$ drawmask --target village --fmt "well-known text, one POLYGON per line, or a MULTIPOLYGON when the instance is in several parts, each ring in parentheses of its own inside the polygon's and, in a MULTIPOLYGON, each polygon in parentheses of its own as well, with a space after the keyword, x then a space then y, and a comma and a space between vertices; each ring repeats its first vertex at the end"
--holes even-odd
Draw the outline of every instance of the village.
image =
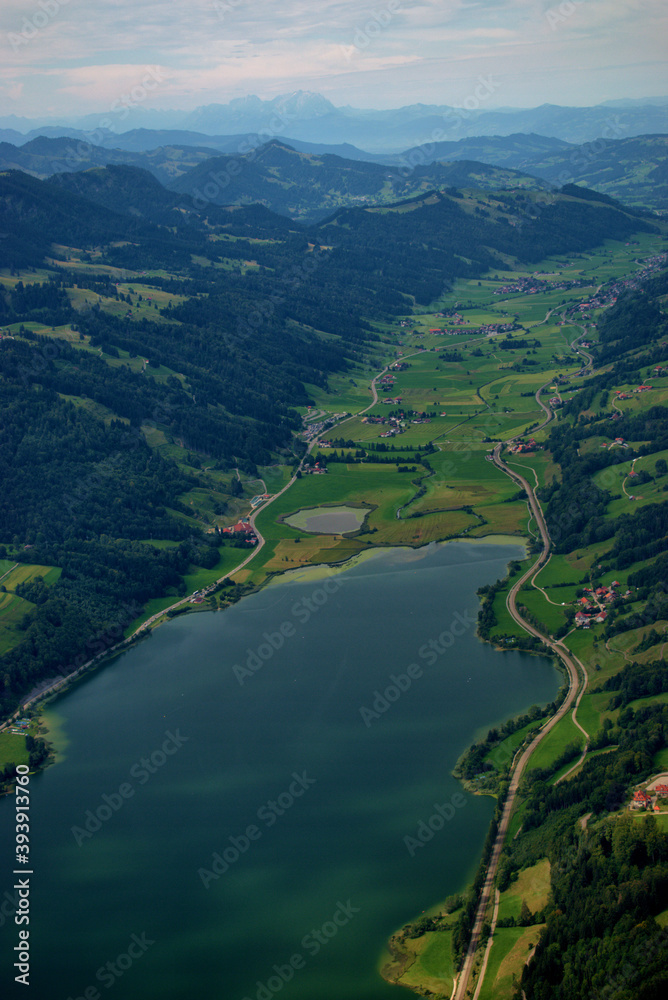
POLYGON ((559 290, 568 290, 585 286, 589 283, 586 279, 574 280, 564 280, 557 282, 550 282, 540 279, 537 272, 531 277, 521 278, 515 282, 505 285, 494 291, 494 295, 507 294, 537 294, 541 292, 559 290))
POLYGON ((661 774, 656 777, 643 788, 636 789, 629 805, 629 810, 642 810, 657 813, 668 811, 668 803, 665 802, 668 797, 668 774, 661 774))
POLYGON ((632 398, 632 395, 652 390, 653 386, 649 385, 643 384, 628 392, 620 390, 615 390, 615 396, 616 400, 623 400, 632 398))
POLYGON ((510 445, 508 449, 511 454, 529 454, 536 450, 539 446, 533 437, 526 441, 520 439, 514 442, 510 445))
POLYGON ((619 581, 614 581, 608 586, 604 585, 594 588, 585 587, 583 596, 577 600, 578 608, 575 615, 575 627, 580 628, 589 628, 592 623, 603 623, 607 617, 606 606, 611 606, 619 597, 627 598, 632 593, 628 590, 621 594, 619 590, 621 585, 619 581))

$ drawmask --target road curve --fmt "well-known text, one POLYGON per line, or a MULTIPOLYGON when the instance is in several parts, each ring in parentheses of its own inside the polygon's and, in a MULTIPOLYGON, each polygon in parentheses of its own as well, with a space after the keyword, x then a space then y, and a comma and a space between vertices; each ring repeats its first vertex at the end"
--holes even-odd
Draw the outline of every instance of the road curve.
MULTIPOLYGON (((562 644, 545 635, 523 618, 517 607, 517 595, 523 584, 537 574, 549 557, 551 544, 541 507, 537 500, 533 489, 524 477, 510 469, 500 456, 502 442, 495 446, 492 455, 494 464, 526 491, 530 508, 538 525, 543 543, 543 548, 537 559, 532 565, 512 587, 507 598, 508 610, 518 625, 530 634, 539 638, 564 664, 568 673, 569 687, 565 700, 555 714, 541 729, 532 741, 513 762, 509 787, 487 869, 466 957, 451 1000, 464 1000, 470 979, 476 952, 480 941, 485 915, 494 886, 499 860, 508 829, 520 782, 532 754, 545 737, 570 710, 576 700, 582 697, 586 684, 586 673, 582 690, 579 694, 580 682, 579 663, 562 644)), ((536 394, 537 401, 547 415, 540 427, 544 427, 553 417, 553 412, 541 402, 540 395, 544 387, 541 387, 536 394)))

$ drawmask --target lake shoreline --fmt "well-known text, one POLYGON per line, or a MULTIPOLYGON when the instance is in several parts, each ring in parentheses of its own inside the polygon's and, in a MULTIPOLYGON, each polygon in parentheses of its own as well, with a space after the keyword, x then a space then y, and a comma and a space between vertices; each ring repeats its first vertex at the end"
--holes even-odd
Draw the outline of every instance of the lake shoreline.
MULTIPOLYGON (((534 662, 516 653, 501 661, 475 637, 478 587, 502 574, 523 549, 516 538, 486 537, 483 545, 436 543, 418 548, 398 546, 368 551, 338 567, 318 566, 279 574, 240 608, 231 607, 229 619, 182 620, 174 629, 154 635, 149 646, 114 651, 130 653, 105 673, 72 691, 72 700, 54 705, 56 691, 45 717, 58 758, 69 762, 55 770, 43 796, 67 781, 72 768, 87 776, 86 747, 98 731, 99 721, 112 709, 119 724, 130 726, 129 743, 117 729, 103 737, 114 749, 105 779, 91 777, 91 790, 71 810, 70 826, 87 808, 95 812, 101 789, 113 795, 131 760, 159 743, 165 726, 197 742, 196 758, 184 763, 183 786, 192 790, 193 761, 208 761, 229 729, 220 730, 219 717, 240 715, 259 723, 257 746, 281 731, 277 713, 293 715, 314 745, 300 742, 297 757, 289 741, 275 781, 269 780, 261 794, 248 785, 246 806, 238 806, 236 792, 229 800, 214 793, 207 806, 237 816, 217 825, 194 851, 193 863, 206 863, 207 851, 225 846, 224 831, 237 835, 262 799, 280 789, 282 772, 305 766, 316 781, 337 780, 344 794, 339 804, 362 833, 366 870, 342 857, 329 894, 307 891, 308 913, 327 916, 329 901, 348 891, 366 916, 360 917, 357 968, 370 978, 371 995, 385 998, 389 980, 379 974, 376 960, 393 930, 418 917, 421 908, 473 879, 493 805, 487 799, 458 792, 462 785, 448 774, 460 752, 480 730, 519 712, 533 701, 549 700, 558 683, 549 662, 534 662), (374 705, 375 687, 384 691, 392 670, 402 678, 412 663, 422 664, 421 678, 401 700, 401 705, 368 726, 359 706, 374 705), (414 854, 409 845, 435 803, 446 802, 446 793, 458 809, 427 851, 414 854), (263 654, 265 636, 278 634, 284 624, 312 621, 308 628, 297 628, 290 652, 263 654), (413 733, 425 749, 438 743, 435 761, 425 766, 417 755, 405 755, 392 733, 413 733), (385 866, 402 876, 383 890, 392 906, 374 912, 375 884, 385 866), (240 679, 235 665, 246 663, 250 648, 272 663, 240 679), (450 645, 452 621, 460 621, 453 650, 433 658, 425 641, 450 645), (339 742, 338 765, 325 768, 326 755, 321 732, 339 742), (366 789, 362 805, 350 788, 348 765, 361 769, 359 789, 366 789), (399 753, 397 780, 382 765, 399 753), (350 622, 351 634, 338 646, 341 622, 350 622), (435 895, 430 874, 437 869, 442 872, 435 895), (195 649, 211 650, 210 660, 193 655, 195 649), (63 734, 74 745, 61 756, 63 734), (316 614, 322 590, 331 595, 316 614), (304 606, 311 608, 311 619, 300 613, 304 606), (155 703, 155 719, 144 708, 155 703), (279 706, 280 691, 291 696, 279 706), (322 711, 329 724, 321 731, 322 711), (188 663, 200 664, 193 676, 188 663), (340 582, 325 582, 340 573, 340 582)), ((230 791, 236 779, 215 771, 214 786, 230 791)), ((141 807, 139 795, 121 816, 124 824, 141 807)), ((295 930, 300 933, 310 925, 295 907, 295 930)), ((318 825, 320 813, 315 797, 306 804, 318 825)), ((230 760, 237 760, 235 748, 256 744, 230 742, 230 760)), ((163 802, 157 778, 148 793, 163 802)), ((442 947, 440 936, 428 935, 432 949, 442 947)), ((301 825, 296 806, 286 823, 301 825)), ((245 763, 237 776, 247 786, 245 763)), ((241 858, 233 876, 241 875, 241 858)), ((224 893, 222 880, 214 889, 224 893)))
MULTIPOLYGON (((88 678, 142 641, 150 639, 155 630, 184 615, 224 612, 247 597, 269 586, 277 586, 287 582, 315 581, 335 576, 371 558, 393 550, 413 549, 417 552, 436 546, 449 545, 456 542, 478 545, 529 545, 530 539, 526 536, 491 534, 479 538, 457 537, 423 543, 392 546, 374 546, 349 556, 336 563, 321 563, 308 566, 283 570, 269 574, 261 583, 254 585, 233 602, 218 608, 204 608, 200 605, 187 606, 181 614, 172 616, 165 615, 147 627, 142 626, 132 635, 122 640, 114 646, 101 652, 69 674, 54 679, 54 686, 45 688, 43 692, 29 693, 26 700, 21 703, 12 715, 3 720, 3 725, 8 725, 11 721, 27 711, 34 711, 41 723, 42 711, 45 706, 68 693, 83 680, 88 678)), ((49 758, 32 773, 37 774, 58 761, 57 749, 48 739, 49 758)), ((10 781, 3 791, 7 795, 14 789, 10 781)), ((492 643, 500 652, 507 650, 492 643)), ((489 642, 480 636, 476 633, 481 642, 489 642)), ((233 571, 228 578, 235 576, 233 571)))

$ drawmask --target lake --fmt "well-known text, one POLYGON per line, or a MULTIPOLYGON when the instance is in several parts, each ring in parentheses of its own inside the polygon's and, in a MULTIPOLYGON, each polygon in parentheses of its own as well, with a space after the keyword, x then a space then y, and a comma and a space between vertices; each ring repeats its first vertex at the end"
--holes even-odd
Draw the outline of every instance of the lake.
MULTIPOLYGON (((57 764, 31 779, 31 863, 30 930, 32 995, 47 1000, 114 995, 125 1000, 179 1000, 194 996, 220 1000, 353 1000, 388 1000, 412 994, 382 982, 377 970, 386 940, 394 930, 466 883, 477 866, 493 809, 492 799, 466 795, 450 773, 458 756, 479 733, 532 705, 553 700, 562 677, 548 658, 499 651, 475 638, 476 588, 504 575, 508 561, 525 553, 519 544, 456 542, 422 548, 380 551, 339 571, 290 574, 225 611, 177 618, 54 702, 48 721, 62 751, 57 764), (446 821, 423 848, 407 847, 439 808, 446 821)), ((2 996, 25 996, 11 969, 18 930, 4 912, 0 919, 2 996)), ((0 801, 1 897, 12 890, 13 801, 0 801)))

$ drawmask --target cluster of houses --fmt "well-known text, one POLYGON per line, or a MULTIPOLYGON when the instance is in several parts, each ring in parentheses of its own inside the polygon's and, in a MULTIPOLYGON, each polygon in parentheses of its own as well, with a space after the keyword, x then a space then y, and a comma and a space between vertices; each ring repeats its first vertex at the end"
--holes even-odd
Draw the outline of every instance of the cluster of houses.
POLYGON ((643 384, 628 392, 621 390, 615 390, 615 399, 618 400, 631 399, 633 394, 637 394, 648 391, 651 391, 653 387, 651 385, 643 384))
POLYGON ((639 789, 634 792, 629 808, 635 810, 650 810, 658 813, 662 810, 659 805, 659 800, 664 800, 668 798, 668 784, 663 781, 659 781, 646 789, 639 789))
POLYGON ((511 445, 508 450, 513 454, 526 454, 534 451, 538 446, 534 438, 531 438, 527 441, 521 440, 511 445))
POLYGON ((317 462, 312 466, 310 465, 304 466, 302 471, 303 475, 309 475, 314 474, 318 475, 327 474, 328 470, 327 467, 319 462, 317 462))
MULTIPOLYGON (((475 333, 475 330, 469 330, 463 331, 459 329, 437 328, 429 329, 429 334, 437 336, 457 336, 464 332, 469 333, 475 333)), ((459 321, 463 323, 463 320, 459 321)))
POLYGON ((546 272, 535 272, 533 276, 521 278, 510 284, 504 285, 494 292, 495 295, 504 294, 536 294, 540 292, 558 290, 566 290, 583 286, 589 283, 583 279, 573 280, 563 280, 556 282, 551 282, 543 280, 537 275, 542 274, 546 274, 546 272))
POLYGON ((374 424, 383 425, 387 424, 394 425, 400 422, 394 417, 388 417, 376 415, 369 415, 362 418, 361 422, 364 423, 373 425, 374 424))
POLYGON ((554 285, 533 275, 532 277, 521 278, 510 284, 504 285, 494 291, 495 295, 520 293, 525 294, 534 294, 561 286, 554 285))
MULTIPOLYGON (((491 336, 498 334, 511 332, 520 328, 515 321, 507 323, 500 323, 486 324, 476 327, 468 327, 464 330, 460 329, 438 328, 430 329, 429 333, 433 335, 459 336, 463 333, 474 335, 491 336)), ((464 322, 461 317, 456 322, 464 322)))
POLYGON ((589 612, 581 610, 577 611, 575 617, 575 627, 586 629, 590 627, 591 623, 603 623, 607 617, 607 612, 604 610, 595 609, 594 611, 589 612))
POLYGON ((258 540, 249 517, 242 517, 237 523, 231 526, 225 527, 222 530, 223 535, 239 538, 250 545, 256 545, 258 540))
POLYGON ((305 440, 309 441, 316 437, 325 430, 333 426, 340 418, 348 414, 334 414, 321 421, 307 423, 305 427, 303 434, 305 440))
POLYGON ((644 281, 656 273, 665 266, 668 255, 664 253, 646 259, 643 268, 632 277, 616 281, 587 301, 579 304, 578 310, 582 315, 587 309, 599 308, 614 305, 620 293, 624 290, 633 290, 641 287, 644 281))
POLYGON ((405 432, 405 421, 396 417, 366 416, 362 419, 362 423, 373 424, 388 425, 388 430, 380 434, 380 438, 387 438, 392 437, 405 432))
POLYGON ((396 436, 405 432, 404 422, 396 418, 389 418, 389 425, 388 430, 380 434, 380 438, 387 438, 396 436))
MULTIPOLYGON (((600 623, 605 621, 608 616, 604 606, 612 604, 619 595, 620 581, 613 581, 609 586, 602 585, 596 588, 584 588, 584 596, 578 599, 578 609, 575 616, 575 626, 581 628, 588 628, 591 623, 600 623)), ((631 592, 627 590, 623 596, 628 597, 631 592)))

